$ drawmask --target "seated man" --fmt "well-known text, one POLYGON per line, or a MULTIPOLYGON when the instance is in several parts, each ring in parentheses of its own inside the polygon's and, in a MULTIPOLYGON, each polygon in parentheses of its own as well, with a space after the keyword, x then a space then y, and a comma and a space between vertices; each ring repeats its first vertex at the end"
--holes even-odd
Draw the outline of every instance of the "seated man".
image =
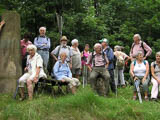
POLYGON ((106 56, 102 51, 102 45, 98 43, 97 42, 94 46, 94 52, 89 55, 87 62, 88 67, 91 72, 90 75, 91 88, 92 87, 95 91, 97 88, 96 89, 97 85, 97 77, 100 76, 103 78, 105 86, 105 90, 103 91, 104 95, 103 93, 104 96, 108 95, 109 89, 109 82, 110 76, 108 70, 108 66, 109 62, 106 56), (89 65, 92 64, 92 67, 89 65))
POLYGON ((72 92, 72 94, 75 94, 76 92, 76 87, 80 85, 80 83, 78 79, 74 78, 72 78, 72 74, 70 70, 69 65, 68 65, 66 60, 67 56, 65 52, 64 52, 60 54, 60 60, 57 61, 54 66, 53 70, 54 76, 55 76, 57 80, 61 80, 63 82, 69 82, 69 86, 72 92))
POLYGON ((29 96, 29 100, 32 100, 33 90, 33 85, 31 84, 36 83, 37 83, 39 79, 39 78, 43 77, 46 78, 46 74, 44 73, 43 66, 43 61, 40 55, 36 52, 37 50, 36 46, 34 45, 28 45, 27 48, 27 50, 29 54, 27 57, 27 67, 25 69, 26 73, 21 77, 20 77, 19 81, 19 85, 21 97, 21 100, 25 99, 24 98, 24 83, 28 82, 27 83, 28 92, 29 96))

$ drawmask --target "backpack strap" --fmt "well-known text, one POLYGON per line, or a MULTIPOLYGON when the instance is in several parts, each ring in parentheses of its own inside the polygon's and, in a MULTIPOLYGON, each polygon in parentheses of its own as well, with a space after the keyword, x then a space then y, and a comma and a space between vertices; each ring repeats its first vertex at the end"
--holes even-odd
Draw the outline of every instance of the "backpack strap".
MULTIPOLYGON (((38 41, 39 37, 38 35, 36 38, 36 41, 38 41)), ((46 37, 47 41, 48 41, 48 39, 50 38, 46 37)))
POLYGON ((60 53, 61 46, 59 44, 58 49, 56 56, 58 57, 59 55, 59 51, 60 53))
POLYGON ((145 50, 144 46, 144 42, 142 40, 141 45, 141 46, 144 51, 144 55, 145 55, 147 51, 145 50))
POLYGON ((143 60, 144 65, 146 65, 146 60, 143 60))
POLYGON ((136 60, 133 61, 134 67, 136 64, 136 60))
POLYGON ((104 63, 107 63, 105 56, 105 54, 106 53, 102 52, 102 56, 104 60, 104 63))
POLYGON ((95 65, 95 56, 93 51, 92 53, 92 61, 94 67, 95 65))
POLYGON ((153 66, 155 70, 156 64, 157 66, 156 62, 155 60, 153 66))

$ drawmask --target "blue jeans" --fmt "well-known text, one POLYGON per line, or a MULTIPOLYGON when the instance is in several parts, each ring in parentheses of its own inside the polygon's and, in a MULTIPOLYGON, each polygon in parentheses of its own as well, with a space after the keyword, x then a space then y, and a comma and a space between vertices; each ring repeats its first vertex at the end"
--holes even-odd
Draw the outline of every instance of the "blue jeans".
POLYGON ((36 51, 39 53, 37 54, 40 54, 43 60, 44 68, 47 69, 49 57, 49 51, 40 50, 36 51))

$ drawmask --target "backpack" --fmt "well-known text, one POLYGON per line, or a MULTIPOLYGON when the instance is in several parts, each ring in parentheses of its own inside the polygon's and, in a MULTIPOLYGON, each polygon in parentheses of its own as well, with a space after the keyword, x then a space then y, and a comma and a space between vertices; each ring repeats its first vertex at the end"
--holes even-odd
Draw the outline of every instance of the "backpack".
MULTIPOLYGON (((61 49, 61 45, 57 46, 59 47, 57 52, 56 57, 60 56, 59 55, 60 49, 61 49)), ((66 46, 68 49, 70 52, 70 47, 68 46, 66 46)))
MULTIPOLYGON (((135 67, 136 63, 136 60, 132 61, 135 63, 133 63, 135 67)), ((144 65, 146 65, 146 60, 143 60, 144 65)))
MULTIPOLYGON (((92 56, 91 61, 92 59, 93 66, 95 66, 95 57, 94 52, 92 52, 92 56)), ((102 52, 103 62, 106 63, 107 62, 105 58, 105 54, 106 53, 102 52)))
MULTIPOLYGON (((144 49, 144 42, 142 40, 141 45, 141 46, 144 51, 144 55, 145 55, 147 51, 144 49)), ((133 43, 131 49, 131 53, 133 53, 133 49, 135 45, 135 43, 133 43)))
MULTIPOLYGON (((54 69, 52 69, 51 76, 54 77, 55 77, 54 74, 54 69)), ((60 63, 59 61, 58 72, 59 70, 62 65, 61 61, 60 63)), ((69 67, 67 62, 66 67, 69 67)), ((54 67, 53 66, 53 68, 54 68, 54 67)))
POLYGON ((116 65, 118 69, 123 69, 123 68, 125 65, 125 61, 123 57, 121 56, 119 56, 118 58, 117 56, 116 65))

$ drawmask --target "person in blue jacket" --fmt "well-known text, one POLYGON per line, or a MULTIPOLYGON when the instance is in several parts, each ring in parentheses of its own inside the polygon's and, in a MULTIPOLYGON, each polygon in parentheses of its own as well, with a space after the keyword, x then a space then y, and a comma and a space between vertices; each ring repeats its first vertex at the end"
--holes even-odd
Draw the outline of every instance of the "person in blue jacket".
POLYGON ((109 41, 105 38, 104 38, 98 42, 101 42, 103 50, 103 51, 106 55, 109 61, 108 72, 109 70, 110 78, 110 85, 112 92, 116 93, 115 83, 114 76, 114 54, 112 49, 109 45, 109 41))
POLYGON ((76 92, 77 87, 81 84, 80 83, 78 79, 77 78, 73 78, 72 75, 70 68, 66 60, 67 56, 65 52, 64 52, 60 54, 60 60, 57 61, 54 66, 53 71, 54 75, 56 79, 61 81, 64 82, 68 82, 69 84, 69 86, 72 92, 72 94, 75 94, 76 92))

